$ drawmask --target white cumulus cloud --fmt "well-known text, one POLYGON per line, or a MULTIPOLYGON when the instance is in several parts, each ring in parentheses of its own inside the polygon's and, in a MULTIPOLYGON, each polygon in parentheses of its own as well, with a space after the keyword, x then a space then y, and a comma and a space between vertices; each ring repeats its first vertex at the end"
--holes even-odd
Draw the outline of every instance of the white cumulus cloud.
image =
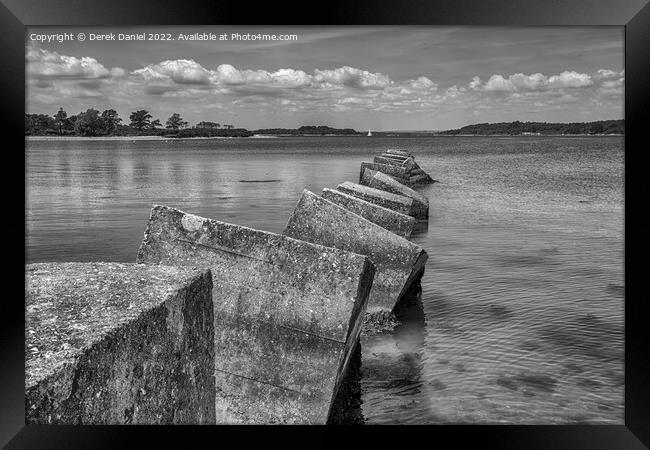
POLYGON ((470 88, 476 91, 493 91, 514 92, 541 91, 551 89, 576 88, 587 87, 593 85, 592 77, 589 74, 572 71, 565 71, 557 75, 547 76, 540 73, 535 73, 528 75, 521 73, 516 73, 508 76, 507 78, 499 74, 495 74, 490 77, 487 82, 482 83, 480 77, 475 76, 469 84, 470 88))
POLYGON ((92 79, 107 78, 111 77, 111 71, 101 64, 95 58, 87 57, 78 58, 73 56, 60 55, 60 54, 33 46, 29 46, 26 55, 27 71, 28 75, 38 79, 92 79))

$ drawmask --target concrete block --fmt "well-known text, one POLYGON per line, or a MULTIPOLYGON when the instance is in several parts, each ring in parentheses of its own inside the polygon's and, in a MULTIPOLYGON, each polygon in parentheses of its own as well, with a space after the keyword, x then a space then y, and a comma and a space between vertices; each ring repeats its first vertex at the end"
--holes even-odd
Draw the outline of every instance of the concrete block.
POLYGON ((283 424, 324 424, 332 414, 331 405, 347 370, 353 347, 357 344, 375 268, 367 257, 347 251, 318 245, 279 235, 201 217, 163 206, 154 206, 137 258, 138 262, 184 266, 201 265, 211 269, 214 287, 216 408, 216 423, 283 424))
POLYGON ((383 228, 344 208, 305 189, 282 234, 302 240, 366 255, 373 261, 377 270, 368 301, 368 312, 372 314, 383 311, 392 311, 407 291, 410 285, 427 260, 427 253, 419 246, 383 228))
POLYGON ((359 182, 360 180, 360 183, 363 178, 364 171, 369 169, 381 172, 391 176, 398 180, 404 184, 408 184, 410 175, 409 171, 405 167, 401 167, 392 165, 364 162, 361 163, 359 182))
POLYGON ((415 156, 410 152, 405 150, 392 149, 389 149, 385 151, 387 153, 399 156, 406 157, 411 157, 415 156))
POLYGON ((373 188, 384 190, 391 193, 411 198, 413 202, 411 210, 409 214, 414 217, 419 221, 428 221, 429 213, 429 202, 427 197, 415 191, 409 187, 404 185, 395 179, 383 173, 367 169, 361 183, 373 188))
POLYGON ((413 203, 413 199, 400 195, 393 194, 386 191, 347 181, 337 186, 337 190, 385 208, 404 214, 409 215, 411 211, 413 203))
POLYGON ((398 167, 402 167, 407 169, 409 175, 412 175, 413 170, 418 167, 413 158, 395 159, 389 157, 379 156, 375 156, 373 160, 374 163, 393 165, 398 167))
POLYGON ((322 192, 321 196, 326 199, 394 233, 407 239, 409 239, 414 227, 415 221, 413 217, 382 207, 348 194, 335 190, 325 188, 322 192))
POLYGON ((380 156, 383 158, 389 159, 393 161, 396 161, 401 163, 407 160, 411 156, 403 156, 395 155, 391 153, 387 153, 385 152, 378 156, 380 156))
POLYGON ((26 265, 25 325, 26 329, 25 397, 25 418, 27 423, 50 424, 215 424, 214 336, 211 271, 203 269, 149 266, 138 264, 98 263, 40 263, 26 265))
POLYGON ((412 187, 420 185, 430 184, 436 182, 436 180, 432 179, 428 174, 424 173, 419 173, 421 174, 412 174, 409 179, 409 185, 412 187))
POLYGON ((375 157, 375 161, 380 163, 384 161, 389 165, 391 160, 393 164, 407 164, 411 167, 408 186, 414 186, 428 184, 436 182, 423 170, 420 167, 411 157, 405 157, 387 153, 383 153, 380 157, 375 157))

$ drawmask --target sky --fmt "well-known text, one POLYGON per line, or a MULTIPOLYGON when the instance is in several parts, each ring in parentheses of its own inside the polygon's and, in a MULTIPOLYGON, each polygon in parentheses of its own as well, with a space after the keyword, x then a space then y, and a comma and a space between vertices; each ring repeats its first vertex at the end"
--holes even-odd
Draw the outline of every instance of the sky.
POLYGON ((163 123, 177 111, 191 126, 203 120, 250 129, 320 125, 361 130, 445 130, 475 123, 515 121, 578 122, 624 118, 624 32, 622 27, 419 27, 411 26, 303 27, 220 26, 166 27, 29 27, 26 36, 26 112, 53 114, 61 107, 72 115, 93 107, 98 110, 115 109, 127 124, 131 112, 144 108, 163 123), (296 35, 295 40, 268 41, 232 39, 234 34, 296 35), (119 34, 158 33, 173 40, 119 40, 119 34), (213 34, 217 40, 194 40, 180 39, 195 34, 213 34), (91 40, 91 34, 112 34, 116 40, 91 40), (65 32, 73 40, 56 39, 65 32), (84 33, 86 40, 80 41, 77 33, 84 33))

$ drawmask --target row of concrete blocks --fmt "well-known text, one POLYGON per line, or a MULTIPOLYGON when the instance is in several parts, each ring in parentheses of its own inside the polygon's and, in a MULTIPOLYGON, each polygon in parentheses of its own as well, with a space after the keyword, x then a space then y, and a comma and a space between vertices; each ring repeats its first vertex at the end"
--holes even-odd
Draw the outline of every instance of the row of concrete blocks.
POLYGON ((361 164, 360 177, 360 183, 364 178, 364 172, 368 169, 381 172, 394 178, 402 184, 409 187, 428 184, 436 182, 415 162, 414 155, 407 151, 390 149, 379 155, 375 156, 372 162, 364 162, 361 164))
POLYGON ((427 257, 425 250, 408 240, 415 224, 414 197, 347 182, 318 196, 305 190, 281 235, 204 218, 161 205, 153 208, 135 264, 101 263, 35 263, 26 266, 26 422, 31 423, 107 424, 318 423, 330 423, 339 412, 335 401, 358 342, 364 315, 391 312, 422 274, 427 257))

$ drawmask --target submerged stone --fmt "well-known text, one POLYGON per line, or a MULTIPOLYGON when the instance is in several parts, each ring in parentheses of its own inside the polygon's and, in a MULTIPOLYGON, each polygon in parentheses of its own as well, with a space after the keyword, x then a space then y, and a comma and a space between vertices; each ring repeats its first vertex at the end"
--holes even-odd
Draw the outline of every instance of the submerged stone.
POLYGON ((215 331, 216 423, 265 423, 323 424, 333 414, 332 403, 347 370, 352 349, 357 344, 375 269, 367 257, 350 252, 301 241, 285 236, 200 217, 162 206, 154 206, 137 258, 137 262, 185 266, 201 265, 210 268, 213 276, 213 290, 215 331))
POLYGON ((370 187, 383 190, 395 194, 404 196, 412 199, 413 201, 411 210, 409 214, 414 217, 419 221, 427 221, 429 216, 429 202, 427 197, 415 191, 409 187, 404 185, 395 179, 383 173, 371 170, 366 170, 361 183, 370 187))
POLYGON ((139 264, 95 263, 40 263, 26 265, 25 325, 26 329, 25 395, 25 417, 27 423, 54 424, 213 424, 215 420, 214 344, 211 271, 204 269, 148 266, 139 264))
POLYGON ((321 196, 326 199, 345 208, 354 213, 394 233, 407 239, 410 237, 416 220, 412 217, 369 202, 348 194, 335 190, 325 188, 322 192, 321 196))
POLYGON ((403 214, 410 215, 413 203, 413 199, 400 195, 393 194, 386 191, 347 181, 337 186, 337 190, 377 205, 403 214))
POLYGON ((399 302, 423 267, 427 259, 427 253, 419 246, 381 227, 346 209, 305 189, 282 234, 302 240, 366 255, 372 260, 376 268, 376 272, 368 302, 368 312, 373 314, 379 311, 392 311, 399 302))

